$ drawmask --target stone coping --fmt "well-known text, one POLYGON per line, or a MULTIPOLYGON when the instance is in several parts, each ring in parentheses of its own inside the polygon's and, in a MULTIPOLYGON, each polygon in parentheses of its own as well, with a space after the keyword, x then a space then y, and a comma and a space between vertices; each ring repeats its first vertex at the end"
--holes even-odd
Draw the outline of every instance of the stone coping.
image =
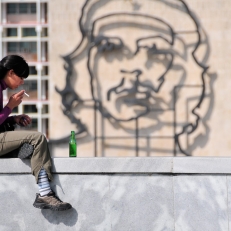
MULTIPOLYGON (((52 158, 53 164, 54 162, 53 171, 55 173, 61 173, 71 174, 76 173, 85 174, 115 173, 120 174, 126 173, 149 174, 161 173, 184 174, 231 174, 231 158, 223 157, 124 157, 116 158, 118 157, 110 158, 106 157, 88 158, 52 158)), ((30 166, 30 160, 21 160, 17 158, 8 159, 0 158, 0 174, 15 173, 31 173, 30 166)))

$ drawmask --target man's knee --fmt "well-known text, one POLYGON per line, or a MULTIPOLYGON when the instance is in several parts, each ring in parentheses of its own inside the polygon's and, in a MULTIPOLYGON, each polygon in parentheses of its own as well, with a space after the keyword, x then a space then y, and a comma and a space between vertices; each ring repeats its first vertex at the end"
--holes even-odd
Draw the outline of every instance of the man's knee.
POLYGON ((43 142, 41 143, 46 142, 47 142, 47 140, 43 133, 39 132, 35 132, 34 135, 35 140, 39 141, 37 142, 43 142))

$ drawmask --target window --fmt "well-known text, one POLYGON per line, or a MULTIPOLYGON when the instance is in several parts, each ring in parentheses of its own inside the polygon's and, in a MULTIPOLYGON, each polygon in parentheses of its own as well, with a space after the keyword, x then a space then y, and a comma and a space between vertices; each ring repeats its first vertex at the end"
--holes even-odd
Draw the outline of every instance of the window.
POLYGON ((46 80, 42 80, 41 85, 42 90, 41 88, 41 94, 42 100, 47 100, 48 98, 48 81, 46 80))
POLYGON ((22 36, 25 37, 30 37, 38 35, 36 33, 36 32, 35 28, 22 28, 22 36))
POLYGON ((37 49, 36 42, 20 42, 19 45, 19 51, 25 53, 36 53, 37 51, 37 49))
POLYGON ((35 66, 29 66, 29 74, 32 75, 37 75, 37 71, 35 66))
POLYGON ((8 3, 7 6, 7 14, 36 14, 36 3, 8 3))
POLYGON ((36 105, 23 105, 23 111, 25 114, 28 113, 37 113, 38 112, 37 109, 36 105))
POLYGON ((28 130, 37 131, 38 127, 38 122, 37 118, 32 118, 32 120, 31 124, 26 127, 23 127, 23 130, 28 130))
POLYGON ((36 12, 36 3, 31 3, 30 6, 30 12, 33 14, 37 13, 36 12))
POLYGON ((49 113, 49 109, 48 105, 43 105, 42 108, 42 114, 46 114, 49 113))
POLYGON ((17 28, 7 28, 7 37, 16 37, 17 35, 17 28))
POLYGON ((42 122, 45 126, 45 131, 42 132, 45 133, 47 138, 49 138, 49 128, 48 130, 49 126, 49 120, 47 119, 43 119, 42 122))
POLYGON ((44 27, 42 28, 41 37, 47 37, 48 35, 48 28, 44 27))
POLYGON ((38 120, 33 118, 32 117, 32 121, 30 130, 37 130, 38 128, 38 120))
POLYGON ((17 52, 18 51, 18 47, 17 44, 18 46, 17 42, 8 42, 7 45, 7 51, 10 52, 17 52))
POLYGON ((37 47, 36 42, 8 42, 7 45, 7 50, 8 52, 12 52, 29 53, 36 53, 37 51, 37 47))
POLYGON ((19 4, 14 3, 11 3, 7 4, 7 14, 16 14, 17 12, 17 5, 19 4))
POLYGON ((13 109, 11 113, 18 113, 18 107, 16 107, 14 108, 13 109))
POLYGON ((19 13, 21 14, 25 14, 28 13, 28 4, 26 3, 20 3, 22 4, 18 4, 19 9, 19 13))
POLYGON ((43 66, 42 68, 41 75, 43 76, 47 76, 49 74, 49 70, 48 66, 43 66))

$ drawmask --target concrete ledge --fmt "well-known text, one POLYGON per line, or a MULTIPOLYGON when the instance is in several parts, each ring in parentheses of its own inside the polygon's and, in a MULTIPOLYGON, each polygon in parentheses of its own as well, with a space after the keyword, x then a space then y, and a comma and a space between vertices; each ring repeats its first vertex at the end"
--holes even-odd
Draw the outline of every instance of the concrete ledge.
POLYGON ((230 174, 231 172, 231 158, 223 157, 224 158, 210 157, 175 157, 177 158, 173 158, 173 173, 179 173, 204 174, 230 174))
POLYGON ((31 230, 35 231, 46 230, 64 231, 80 230, 85 231, 90 230, 100 231, 104 230, 123 231, 131 230, 136 231, 186 231, 231 231, 231 158, 171 157, 156 157, 146 158, 141 157, 137 158, 53 158, 54 168, 53 166, 54 179, 51 183, 52 188, 62 200, 72 203, 73 209, 61 212, 46 209, 42 210, 37 209, 32 206, 38 189, 33 176, 31 175, 30 160, 10 159, 0 159, 0 194, 1 198, 0 217, 0 231, 20 231, 31 230))
MULTIPOLYGON (((53 172, 56 173, 122 173, 145 173, 149 174, 154 173, 164 173, 183 174, 187 173, 194 174, 231 174, 231 158, 201 157, 138 157, 136 158, 53 158, 53 172)), ((24 160, 16 159, 0 159, 0 173, 31 173, 30 164, 30 160, 24 160)))

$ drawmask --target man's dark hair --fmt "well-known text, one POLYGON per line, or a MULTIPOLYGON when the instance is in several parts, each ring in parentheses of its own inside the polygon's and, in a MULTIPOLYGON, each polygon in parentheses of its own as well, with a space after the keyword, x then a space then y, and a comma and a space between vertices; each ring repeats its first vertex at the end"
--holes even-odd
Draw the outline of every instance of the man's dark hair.
POLYGON ((6 75, 9 70, 13 70, 17 76, 21 77, 22 78, 27 78, 29 74, 29 67, 26 61, 21 56, 15 55, 9 55, 5 57, 0 61, 0 79, 3 79, 6 75))

